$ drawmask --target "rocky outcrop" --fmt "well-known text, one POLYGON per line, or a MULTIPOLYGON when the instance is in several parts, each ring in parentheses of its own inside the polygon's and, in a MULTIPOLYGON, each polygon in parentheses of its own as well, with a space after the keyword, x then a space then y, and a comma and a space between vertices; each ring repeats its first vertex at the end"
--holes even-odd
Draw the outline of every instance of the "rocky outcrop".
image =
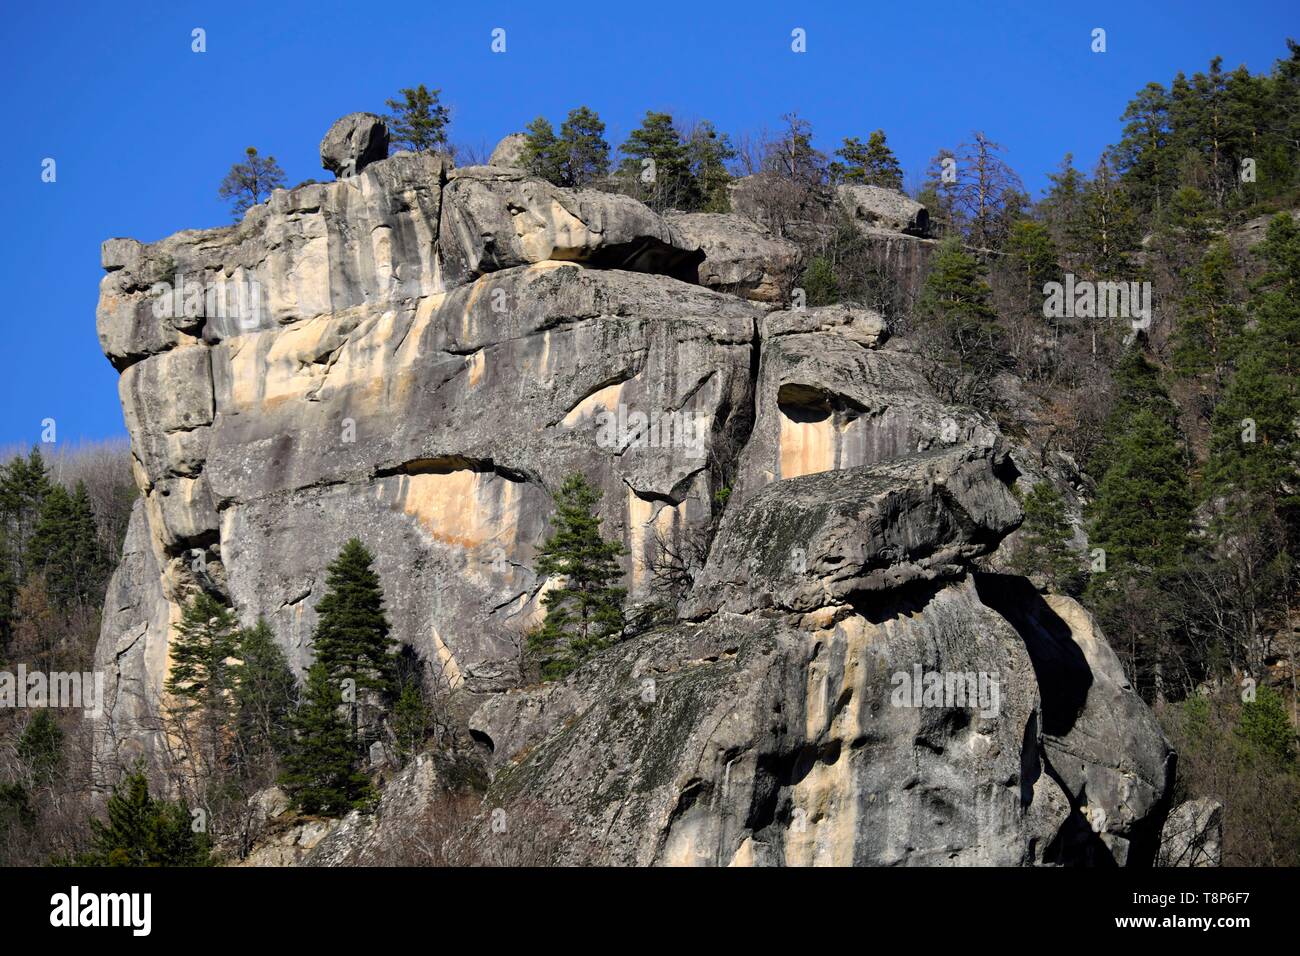
MULTIPOLYGON (((501 163, 457 170, 443 155, 398 153, 333 182, 277 191, 232 227, 180 233, 149 245, 122 238, 105 242, 98 326, 101 345, 116 369, 142 495, 111 590, 96 660, 110 679, 97 750, 106 761, 147 754, 173 626, 192 588, 218 593, 249 622, 265 616, 299 674, 307 667, 326 565, 354 534, 374 551, 395 638, 446 676, 489 770, 484 801, 463 813, 464 827, 420 845, 443 861, 662 863, 1119 863, 1151 860, 1168 790, 1169 748, 1086 614, 1075 604, 975 569, 1017 524, 1014 453, 994 422, 935 398, 922 357, 891 334, 894 317, 851 305, 803 309, 787 297, 796 259, 791 244, 736 216, 660 216, 625 195, 558 188, 501 163), (556 685, 520 688, 519 649, 548 583, 532 570, 560 482, 579 470, 600 490, 604 533, 622 539, 631 600, 656 599, 651 568, 660 543, 707 547, 708 559, 678 604, 679 620, 611 648, 556 685), (920 680, 971 675, 970 697, 899 703, 899 674, 920 680)), ((388 783, 380 812, 324 832, 283 829, 271 861, 414 862, 400 840, 438 817, 445 772, 420 760, 388 783)), ((896 231, 881 241, 926 242, 896 231)))
POLYGON ((925 206, 896 191, 869 185, 842 185, 837 188, 837 198, 854 222, 866 229, 876 231, 897 232, 925 238, 929 233, 929 216, 925 206))
POLYGON ((340 179, 356 175, 368 165, 387 158, 389 147, 389 132, 383 118, 371 113, 359 112, 346 115, 333 124, 321 142, 320 153, 323 169, 333 173, 340 179))
POLYGON ((1081 607, 1067 597, 1043 596, 1021 579, 970 573, 971 560, 990 549, 1019 518, 998 452, 968 449, 926 453, 874 466, 779 482, 723 521, 683 622, 622 646, 558 684, 492 696, 475 713, 469 726, 490 747, 494 776, 473 841, 502 840, 489 823, 524 814, 565 823, 562 862, 652 865, 902 865, 1151 864, 1173 758, 1153 717, 1125 681, 1118 661, 1081 607))
POLYGON ((527 140, 527 134, 521 132, 508 135, 498 142, 490 155, 488 162, 490 166, 511 167, 518 168, 524 166, 524 157, 527 140))
MULTIPOLYGON (((1167 753, 1127 755, 1116 749, 1100 760, 1076 761, 1091 732, 1107 722, 1102 695, 1048 734, 1044 714, 1074 711, 1078 690, 1036 675, 1040 660, 1064 655, 1086 680, 1089 666, 1049 608, 1046 629, 1021 631, 983 600, 977 579, 892 592, 858 613, 828 614, 822 627, 799 629, 763 616, 719 614, 697 625, 679 625, 620 647, 560 685, 496 696, 475 714, 474 727, 494 745, 495 773, 473 841, 494 841, 491 818, 560 817, 571 840, 561 861, 651 865, 1006 865, 1150 863, 1150 824, 1169 781, 1167 753), (975 694, 982 674, 989 690, 969 707, 903 706, 895 692, 918 672, 948 680, 969 675, 975 694), (1068 780, 1060 768, 1076 760, 1068 780)), ((1153 719, 1139 730, 1159 740, 1153 719)))
POLYGON ((631 197, 594 190, 562 190, 518 170, 487 166, 454 170, 449 175, 444 198, 446 210, 438 240, 447 285, 458 285, 486 273, 514 266, 549 261, 580 262, 593 267, 656 273, 691 280, 704 255, 687 242, 671 225, 631 197))
POLYGON ((397 634, 458 684, 495 686, 512 681, 520 634, 537 613, 540 582, 531 571, 533 551, 543 536, 553 487, 579 469, 603 490, 605 527, 628 543, 632 592, 645 592, 645 560, 657 534, 680 535, 711 521, 713 448, 739 444, 751 403, 756 309, 740 299, 643 271, 693 273, 701 255, 672 226, 630 198, 592 191, 572 192, 491 166, 455 171, 442 155, 401 153, 337 182, 277 191, 234 227, 179 234, 148 246, 127 239, 106 242, 99 314, 100 344, 121 373, 120 392, 144 499, 115 589, 143 580, 154 590, 107 616, 100 657, 119 653, 123 706, 150 679, 156 689, 165 670, 168 627, 190 587, 214 588, 248 616, 266 615, 299 671, 305 667, 325 566, 348 536, 360 535, 375 552, 397 634))
MULTIPOLYGON (((855 269, 866 274, 878 300, 875 304, 892 317, 910 315, 918 298, 936 241, 931 237, 928 209, 903 193, 878 187, 850 185, 796 190, 762 173, 735 180, 728 188, 732 212, 757 225, 764 234, 770 229, 812 251, 843 243, 845 229, 856 230, 858 237, 854 250, 855 269)), ((806 263, 799 263, 800 275, 806 263)))
POLYGON ((836 468, 769 484, 751 499, 726 510, 708 564, 696 582, 684 615, 695 620, 721 611, 744 614, 767 609, 814 614, 820 609, 919 583, 960 577, 972 559, 992 549, 1021 519, 1020 509, 1004 478, 1010 462, 992 451, 961 446, 957 449, 893 459, 867 467, 836 468))
POLYGON ((1157 864, 1166 867, 1216 867, 1222 865, 1223 818, 1223 805, 1218 801, 1206 797, 1182 802, 1172 810, 1163 826, 1157 864))
POLYGON ((698 266, 696 278, 699 284, 756 301, 770 303, 788 303, 801 266, 801 251, 795 243, 774 237, 756 223, 741 216, 712 213, 670 213, 668 219, 688 241, 699 246, 706 258, 698 266))
POLYGON ((95 672, 105 674, 103 714, 97 723, 96 745, 101 755, 129 765, 145 754, 158 725, 159 707, 166 673, 168 634, 176 607, 167 599, 143 500, 137 499, 131 514, 120 559, 105 594, 100 639, 95 650, 95 672))
POLYGON ((741 456, 734 493, 742 502, 768 483, 836 469, 859 467, 944 445, 965 444, 987 447, 998 437, 995 425, 970 409, 939 402, 926 381, 922 359, 912 352, 888 347, 889 326, 881 315, 860 307, 830 306, 766 315, 760 327, 761 353, 756 389, 756 414, 753 432, 741 456))

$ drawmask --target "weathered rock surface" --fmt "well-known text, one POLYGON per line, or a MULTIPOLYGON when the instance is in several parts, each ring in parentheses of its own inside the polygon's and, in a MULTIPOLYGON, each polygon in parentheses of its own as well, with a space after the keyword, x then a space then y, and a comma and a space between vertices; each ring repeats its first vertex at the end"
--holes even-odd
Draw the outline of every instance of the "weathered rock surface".
POLYGON ((971 410, 939 402, 924 376, 922 358, 910 352, 887 349, 888 326, 879 314, 857 307, 829 306, 766 315, 761 326, 761 358, 757 376, 755 425, 741 458, 734 494, 742 502, 770 482, 838 469, 867 465, 944 445, 967 444, 990 447, 997 437, 996 427, 971 410))
MULTIPOLYGON (((1018 523, 1012 454, 993 421, 935 399, 922 357, 890 337, 894 317, 851 305, 774 312, 792 278, 791 244, 736 216, 661 216, 621 194, 557 188, 501 163, 458 170, 442 155, 399 153, 335 182, 278 191, 231 228, 183 232, 149 245, 122 238, 105 242, 98 326, 101 346, 116 368, 142 495, 109 594, 96 661, 109 677, 97 751, 108 762, 148 753, 171 631, 189 589, 201 587, 225 597, 248 623, 265 616, 298 673, 307 668, 326 565, 353 534, 374 551, 395 637, 446 675, 490 766, 486 795, 459 831, 410 848, 401 837, 433 824, 446 776, 422 759, 389 782, 378 815, 349 818, 328 833, 285 828, 262 861, 340 863, 433 861, 671 863, 1121 863, 1153 860, 1168 787, 1169 748, 1090 619, 1073 601, 1039 595, 1026 582, 973 571, 1018 523), (651 598, 655 540, 713 542, 675 623, 607 650, 559 684, 519 689, 518 648, 547 584, 531 570, 560 482, 579 470, 601 491, 603 529, 626 544, 630 598, 651 598), (894 703, 895 676, 921 672, 996 678, 997 699, 911 707, 894 703)), ((873 232, 882 244, 929 242, 901 232, 873 232)))
POLYGON ((788 302, 801 265, 801 254, 798 246, 792 242, 774 237, 755 222, 738 215, 710 213, 669 213, 668 220, 690 242, 697 244, 706 255, 698 267, 697 278, 699 284, 756 301, 772 303, 788 302))
POLYGON ((282 820, 274 820, 270 823, 268 831, 255 848, 235 865, 246 867, 287 867, 307 864, 314 850, 340 826, 339 822, 332 819, 288 817, 282 820))
POLYGON ((1219 801, 1207 798, 1198 798, 1181 803, 1170 812, 1162 830, 1158 865, 1168 867, 1216 867, 1222 865, 1223 807, 1219 801))
POLYGON ((94 670, 105 675, 103 710, 96 743, 100 753, 129 765, 145 753, 153 730, 157 727, 158 706, 166 673, 168 637, 174 606, 166 600, 143 501, 137 499, 130 518, 120 561, 109 583, 104 601, 101 637, 96 648, 94 670))
POLYGON ((880 187, 868 185, 842 185, 837 188, 838 200, 855 222, 866 229, 899 232, 920 237, 929 236, 929 216, 925 206, 898 192, 880 187))
POLYGON ((335 174, 340 179, 354 176, 368 165, 387 158, 389 147, 389 133, 385 121, 375 113, 357 112, 342 117, 331 126, 320 146, 321 161, 324 169, 335 174))
POLYGON ((562 190, 519 170, 487 166, 453 170, 445 191, 446 213, 438 241, 448 285, 458 285, 484 273, 544 261, 575 261, 596 267, 658 273, 693 281, 696 267, 704 255, 691 245, 670 224, 631 197, 594 190, 562 190))
POLYGON ((527 139, 527 134, 521 132, 510 134, 498 142, 490 155, 488 162, 490 166, 511 167, 517 168, 522 166, 527 139))
POLYGON ((938 243, 930 235, 928 210, 904 194, 878 187, 848 186, 825 188, 795 195, 770 181, 765 173, 736 179, 729 187, 731 207, 736 214, 757 224, 762 230, 777 231, 782 239, 794 239, 813 249, 833 241, 841 227, 850 223, 860 232, 862 261, 858 267, 868 269, 881 301, 874 303, 892 318, 910 314, 919 296, 931 255, 938 243))
POLYGON ((106 243, 99 315, 100 344, 121 372, 120 391, 145 501, 120 575, 155 589, 106 617, 103 656, 132 634, 119 664, 124 702, 146 674, 159 687, 169 627, 189 587, 214 587, 247 616, 266 615, 299 671, 306 666, 325 566, 348 536, 360 534, 376 554, 397 633, 458 684, 495 686, 513 679, 519 634, 539 609, 532 554, 542 539, 554 487, 579 468, 604 491, 605 527, 628 544, 632 592, 645 591, 645 560, 658 532, 672 537, 711 519, 713 448, 738 445, 751 401, 756 309, 740 299, 637 270, 692 271, 701 254, 666 222, 626 196, 570 191, 492 167, 454 171, 441 155, 400 153, 348 179, 278 192, 235 227, 179 234, 149 246, 118 239, 106 243), (256 288, 255 308, 213 308, 204 291, 256 288), (173 311, 170 287, 200 292, 173 311))
POLYGON ((770 484, 748 501, 728 509, 717 532, 708 564, 696 583, 684 614, 693 619, 724 611, 742 614, 769 608, 804 613, 918 583, 960 577, 972 559, 992 549, 1022 519, 1019 506, 999 472, 1006 473, 1006 458, 991 451, 962 446, 956 451, 940 451, 854 468, 839 468, 770 484))
POLYGON ((1114 655, 1088 658, 1063 620, 1029 588, 1036 628, 1009 620, 983 598, 998 582, 967 578, 892 591, 855 609, 848 605, 801 629, 775 617, 722 614, 648 635, 606 654, 558 685, 493 695, 474 716, 472 726, 494 745, 495 776, 473 841, 503 839, 490 828, 491 814, 564 820, 561 862, 660 865, 983 865, 1149 863, 1155 846, 1151 829, 1173 768, 1151 715, 1131 731, 1158 744, 1127 753, 1091 739, 1117 719, 1105 710, 1118 694, 1136 697, 1115 683, 1114 655), (969 706, 898 707, 894 691, 919 668, 923 673, 995 678, 998 691, 969 706))

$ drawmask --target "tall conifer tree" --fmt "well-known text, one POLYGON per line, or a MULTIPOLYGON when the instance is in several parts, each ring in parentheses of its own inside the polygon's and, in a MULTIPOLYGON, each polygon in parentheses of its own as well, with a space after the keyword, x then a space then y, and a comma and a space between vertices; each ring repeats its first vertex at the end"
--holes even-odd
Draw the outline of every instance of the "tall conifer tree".
POLYGON ((377 707, 390 702, 396 696, 394 664, 397 642, 391 638, 389 623, 385 614, 383 589, 373 566, 373 557, 358 538, 352 538, 344 546, 336 560, 327 567, 326 592, 317 607, 318 621, 313 641, 317 660, 323 664, 331 681, 354 692, 348 701, 354 742, 359 748, 365 745, 361 732, 360 709, 367 702, 377 707))
POLYGON ((596 513, 601 496, 580 473, 567 478, 559 493, 550 536, 539 551, 536 569, 540 575, 560 577, 560 583, 546 592, 542 600, 547 612, 543 624, 530 635, 529 648, 540 656, 544 678, 560 677, 572 670, 586 657, 616 640, 624 625, 622 606, 626 590, 616 584, 624 575, 619 559, 626 551, 620 543, 606 540, 600 534, 600 520, 596 513))
POLYGON ((281 783, 302 812, 339 816, 366 801, 372 795, 368 779, 356 769, 357 754, 348 725, 340 713, 343 701, 338 685, 330 676, 323 662, 318 660, 308 672, 302 702, 292 716, 293 741, 286 753, 281 783))

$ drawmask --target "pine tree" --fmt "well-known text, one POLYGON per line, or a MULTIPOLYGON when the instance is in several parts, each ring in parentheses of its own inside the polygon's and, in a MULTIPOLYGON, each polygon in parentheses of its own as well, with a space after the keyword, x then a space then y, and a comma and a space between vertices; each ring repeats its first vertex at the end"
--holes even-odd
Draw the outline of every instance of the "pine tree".
POLYGON ((525 128, 526 137, 523 152, 523 165, 531 173, 556 185, 563 185, 564 174, 560 142, 550 122, 543 117, 538 117, 525 128))
POLYGON ((1024 375, 1035 378, 1045 374, 1056 353, 1052 348, 1043 348, 1043 341, 1047 338, 1054 346, 1062 330, 1058 322, 1044 317, 1044 288, 1047 282, 1061 280, 1057 249, 1047 225, 1025 218, 1013 225, 1006 241, 1001 265, 1012 300, 1007 318, 1018 333, 1013 340, 1012 351, 1024 375))
POLYGON ((609 147, 604 137, 605 126, 597 114, 585 105, 571 111, 561 127, 559 147, 562 163, 563 185, 578 188, 584 187, 607 174, 609 167, 609 147))
POLYGON ((1107 571, 1093 580, 1116 574, 1124 576, 1159 575, 1175 571, 1187 547, 1191 506, 1185 455, 1175 428, 1156 408, 1137 407, 1113 443, 1111 461, 1099 484, 1092 510, 1091 545, 1105 550, 1107 571))
POLYGON ((77 545, 70 566, 71 578, 75 583, 77 596, 84 601, 98 604, 102 598, 101 587, 105 584, 109 562, 102 543, 93 505, 84 481, 79 480, 74 487, 72 497, 72 533, 77 545))
POLYGON ((1300 230, 1288 214, 1280 214, 1270 224, 1265 241, 1256 249, 1268 266, 1248 307, 1255 326, 1241 337, 1235 371, 1214 414, 1206 487, 1211 497, 1221 500, 1229 518, 1247 523, 1271 515, 1280 523, 1284 538, 1277 544, 1294 556, 1300 556, 1300 441, 1296 436, 1296 422, 1300 417, 1300 230))
POLYGON ((956 157, 951 149, 943 148, 929 161, 918 200, 929 211, 931 233, 941 237, 955 235, 960 227, 956 206, 957 184, 955 176, 956 170, 956 157))
POLYGON ((641 125, 630 133, 619 150, 627 157, 620 166, 621 177, 631 185, 633 195, 658 212, 671 207, 680 208, 690 205, 696 188, 691 172, 689 150, 674 126, 672 115, 648 110, 641 125))
POLYGON ((784 133, 770 148, 764 159, 765 171, 790 184, 805 189, 814 189, 826 182, 828 166, 827 157, 813 146, 813 133, 811 124, 796 113, 788 113, 781 118, 786 127, 784 133))
POLYGON ((210 842, 206 834, 194 832, 189 807, 184 803, 151 798, 144 773, 138 771, 126 777, 114 790, 108 801, 106 821, 91 819, 91 849, 77 861, 81 866, 112 867, 210 866, 210 842))
POLYGON ((1264 665, 1271 619, 1284 614, 1292 605, 1300 558, 1300 446, 1295 427, 1300 417, 1300 230, 1285 213, 1270 223, 1266 240, 1256 249, 1268 266, 1248 307, 1254 326, 1242 334, 1233 349, 1236 367, 1213 413, 1209 457, 1205 468, 1204 499, 1211 515, 1210 542, 1231 583, 1230 601, 1240 623, 1238 643, 1250 672, 1258 672, 1264 665))
POLYGON ((208 775, 220 773, 229 767, 234 726, 236 677, 230 660, 236 652, 238 626, 233 612, 207 592, 196 592, 184 609, 170 648, 171 665, 164 686, 168 697, 166 710, 171 729, 182 741, 191 759, 197 761, 201 772, 208 775))
POLYGON ((398 759, 403 766, 417 753, 425 741, 431 726, 431 712, 418 678, 404 681, 393 711, 392 725, 398 759))
POLYGON ((1144 209, 1159 211, 1172 193, 1176 170, 1176 158, 1169 147, 1171 135, 1169 114, 1171 107, 1170 95, 1160 83, 1152 82, 1146 85, 1129 104, 1121 118, 1126 121, 1121 141, 1116 149, 1118 165, 1128 189, 1137 204, 1144 209))
POLYGON ((285 174, 273 155, 260 156, 256 148, 251 146, 246 149, 245 162, 234 164, 221 184, 218 191, 220 198, 231 202, 232 215, 237 220, 251 207, 269 198, 272 191, 285 185, 285 174))
POLYGON ((1049 479, 1044 479, 1035 485, 1023 502, 1024 519, 1021 528, 1022 540, 1012 562, 1013 570, 1042 584, 1049 592, 1076 595, 1082 586, 1083 578, 1080 555, 1068 545, 1073 538, 1073 529, 1068 519, 1064 500, 1049 479))
POLYGON ((1038 214, 1046 225, 1068 271, 1078 270, 1083 251, 1078 240, 1081 234, 1085 183, 1085 178, 1073 165, 1073 155, 1066 153, 1056 173, 1049 174, 1050 185, 1045 196, 1039 204, 1038 214))
POLYGON ((540 657, 543 677, 551 679, 564 676, 592 653, 611 644, 620 636, 624 623, 622 606, 626 590, 615 583, 624 576, 619 560, 626 552, 621 544, 601 538, 600 519, 596 513, 601 496, 580 473, 567 478, 558 494, 552 533, 538 552, 537 574, 560 577, 560 582, 542 597, 546 615, 543 623, 530 634, 528 649, 540 657))
POLYGON ((1173 428, 1177 420, 1177 408, 1170 398, 1162 380, 1160 370, 1148 359, 1144 341, 1139 338, 1133 342, 1123 354, 1112 375, 1111 405, 1102 427, 1101 439, 1085 463, 1086 470, 1100 481, 1112 463, 1114 443, 1118 441, 1127 425, 1139 410, 1146 409, 1153 410, 1173 428))
POLYGON ((53 488, 39 448, 33 446, 27 458, 16 456, 10 460, 0 477, 0 516, 7 527, 15 582, 19 585, 25 582, 29 564, 26 554, 30 538, 45 504, 45 500, 53 488))
POLYGON ((360 711, 369 690, 381 705, 395 697, 394 668, 397 642, 391 638, 389 625, 384 609, 384 594, 377 574, 373 568, 373 557, 358 538, 352 538, 345 545, 336 560, 327 567, 326 592, 317 607, 318 621, 313 640, 317 660, 323 664, 331 681, 341 687, 347 684, 354 692, 348 702, 351 714, 352 738, 358 749, 367 745, 361 734, 360 711))
POLYGON ((1244 317, 1233 282, 1234 261, 1231 248, 1226 241, 1220 240, 1209 245, 1187 279, 1187 290, 1180 304, 1173 340, 1172 367, 1178 375, 1200 381, 1209 395, 1209 408, 1213 408, 1227 380, 1244 325, 1244 317))
POLYGON ((429 91, 423 83, 414 88, 404 88, 398 91, 403 99, 387 99, 386 104, 391 112, 388 122, 391 142, 394 146, 416 152, 440 150, 446 150, 448 143, 447 131, 450 121, 450 109, 440 103, 440 89, 429 91))
POLYGON ((989 400, 993 377, 1003 363, 1002 338, 990 300, 991 292, 978 261, 966 251, 956 236, 944 240, 934 256, 918 301, 918 313, 934 363, 928 372, 932 384, 945 400, 981 405, 989 400))
MULTIPOLYGON (((1080 220, 1070 241, 1084 250, 1083 269, 1090 278, 1114 281, 1124 281, 1133 278, 1133 253, 1140 247, 1141 235, 1137 214, 1126 190, 1115 173, 1110 157, 1103 156, 1084 190, 1080 220)), ((1094 340, 1093 355, 1098 352, 1094 340)))
POLYGON ((867 143, 863 144, 857 137, 844 138, 842 149, 836 150, 836 155, 845 160, 843 164, 833 164, 836 178, 848 183, 870 185, 898 191, 903 189, 902 170, 893 151, 887 146, 885 131, 878 129, 870 134, 867 143))
POLYGON ((1243 703, 1239 720, 1234 730, 1246 753, 1242 756, 1264 760, 1276 769, 1290 769, 1296 764, 1295 731, 1291 724, 1282 696, 1269 687, 1265 686, 1257 688, 1255 700, 1243 703))
POLYGON ((1090 545, 1095 560, 1100 551, 1105 570, 1095 565, 1087 587, 1088 601, 1124 658, 1132 682, 1159 702, 1165 699, 1172 681, 1187 672, 1187 656, 1196 652, 1188 644, 1175 594, 1189 546, 1191 507, 1186 458, 1178 432, 1160 406, 1137 406, 1128 419, 1109 422, 1119 433, 1105 435, 1110 462, 1099 483, 1090 511, 1090 545))
POLYGON ((65 735, 49 709, 42 708, 37 710, 25 729, 17 747, 17 753, 36 787, 47 785, 56 779, 64 763, 63 746, 65 735))
POLYGON ((841 291, 833 266, 828 259, 822 256, 816 256, 809 263, 801 279, 801 286, 805 292, 807 305, 812 306, 830 305, 840 301, 841 291))
POLYGON ((1177 279, 1185 282, 1188 274, 1204 253, 1205 249, 1222 225, 1209 201, 1199 189, 1185 184, 1173 193, 1158 219, 1153 238, 1153 245, 1169 272, 1177 279))
POLYGON ((233 612, 208 593, 200 591, 195 593, 182 612, 182 617, 176 628, 176 637, 169 648, 171 664, 164 687, 180 708, 190 710, 221 702, 234 686, 234 680, 228 660, 235 653, 237 625, 233 612))
POLYGON ((294 734, 293 741, 285 755, 281 783, 301 812, 339 816, 371 799, 372 793, 368 779, 356 769, 357 752, 347 723, 339 712, 343 702, 341 691, 322 661, 318 660, 308 672, 301 703, 293 714, 290 723, 294 734))
POLYGON ((107 564, 87 490, 83 482, 79 482, 71 495, 61 485, 55 484, 47 494, 29 544, 29 565, 44 574, 50 599, 59 609, 96 604, 101 599, 107 564))
POLYGON ((70 538, 72 522, 72 499, 63 486, 57 483, 52 485, 46 496, 29 540, 27 555, 30 570, 45 573, 47 589, 57 605, 61 607, 65 606, 65 591, 69 584, 66 578, 67 560, 73 544, 70 538), (57 595, 52 580, 55 576, 60 579, 57 595))
POLYGON ((1013 273, 1020 283, 1025 299, 1034 305, 1040 315, 1042 310, 1042 288, 1046 282, 1060 279, 1057 248, 1047 227, 1036 221, 1025 219, 1014 224, 1004 250, 1013 273))
POLYGON ((707 212, 730 212, 730 202, 727 188, 732 179, 726 164, 735 159, 737 154, 726 134, 718 132, 710 121, 700 121, 691 131, 687 139, 687 151, 695 189, 691 208, 707 212))
POLYGON ((254 627, 239 631, 237 653, 239 660, 236 689, 238 741, 249 770, 261 766, 285 752, 289 743, 288 719, 296 704, 297 690, 296 680, 265 619, 260 617, 254 627))
POLYGON ((1141 219, 1160 218, 1175 194, 1190 156, 1198 168, 1197 183, 1215 210, 1221 212, 1283 197, 1296 183, 1297 154, 1298 74, 1297 45, 1288 39, 1289 59, 1277 60, 1270 76, 1252 76, 1244 66, 1225 73, 1221 56, 1212 59, 1207 70, 1188 77, 1180 71, 1166 90, 1160 83, 1151 83, 1137 93, 1122 116, 1127 123, 1116 153, 1124 179, 1141 219), (1239 174, 1246 158, 1255 165, 1255 180, 1247 180, 1239 174))
POLYGON ((1027 200, 1020 177, 999 155, 1004 148, 979 131, 974 131, 970 142, 961 144, 956 160, 956 181, 945 190, 951 201, 951 209, 957 224, 963 229, 970 244, 980 250, 1000 248, 1012 221, 1017 218, 1027 200))

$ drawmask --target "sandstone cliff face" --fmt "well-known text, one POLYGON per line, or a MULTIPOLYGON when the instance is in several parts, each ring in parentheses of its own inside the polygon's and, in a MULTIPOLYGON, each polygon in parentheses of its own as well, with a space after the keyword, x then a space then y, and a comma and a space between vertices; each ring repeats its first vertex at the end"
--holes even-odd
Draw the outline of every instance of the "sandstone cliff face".
MULTIPOLYGON (((1041 597, 1019 580, 975 575, 973 561, 993 551, 1019 520, 1013 459, 993 422, 935 399, 914 354, 889 339, 890 317, 852 306, 786 311, 798 249, 739 216, 660 216, 623 195, 560 189, 501 165, 454 170, 443 156, 405 153, 349 167, 348 179, 278 192, 232 227, 179 233, 150 246, 119 238, 105 242, 98 322, 101 346, 116 367, 142 495, 110 593, 97 658, 109 679, 100 755, 121 760, 150 745, 148 723, 166 673, 169 632, 190 586, 223 594, 249 620, 265 615, 300 673, 306 666, 326 565, 353 534, 375 552, 396 637, 449 676, 490 756, 493 781, 483 807, 524 818, 538 808, 572 837, 556 859, 636 863, 1023 863, 1147 859, 1163 813, 1170 751, 1086 614, 1069 600, 1041 597), (547 584, 531 571, 559 483, 579 469, 602 490, 605 533, 623 538, 632 599, 652 596, 648 562, 657 538, 680 541, 716 530, 707 562, 670 625, 612 648, 556 686, 517 688, 519 644, 547 584), (894 675, 916 668, 997 676, 997 708, 907 707, 890 703, 894 675), (253 308, 223 309, 215 290, 260 289, 253 308), (201 290, 159 310, 160 283, 181 284, 201 290)), ((322 862, 349 862, 384 829, 383 813, 348 830, 368 830, 364 842, 324 841, 322 862)), ((882 241, 926 242, 898 231, 882 241)))

